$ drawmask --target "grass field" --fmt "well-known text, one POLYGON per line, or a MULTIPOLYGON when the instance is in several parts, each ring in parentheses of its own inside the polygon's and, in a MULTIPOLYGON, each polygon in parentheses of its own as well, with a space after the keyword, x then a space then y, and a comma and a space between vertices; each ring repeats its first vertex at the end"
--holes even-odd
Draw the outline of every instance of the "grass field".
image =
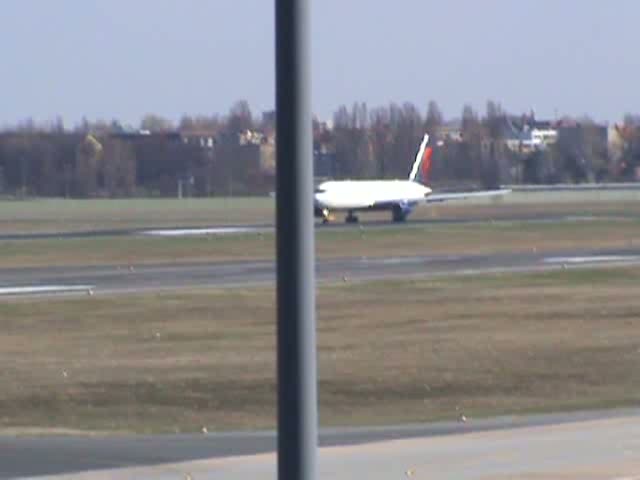
MULTIPOLYGON (((50 199, 19 201, 0 201, 0 234, 38 232, 58 232, 142 228, 174 226, 203 226, 227 224, 237 224, 274 223, 274 200, 266 197, 250 198, 168 199, 65 200, 50 199)), ((452 218, 498 219, 517 215, 543 215, 556 214, 608 216, 630 216, 640 217, 640 202, 629 197, 599 197, 579 192, 560 196, 551 194, 530 194, 526 196, 512 194, 502 199, 456 202, 417 208, 409 220, 452 218), (552 199, 557 197, 561 200, 553 204, 552 199)), ((380 220, 390 220, 390 214, 383 212, 362 215, 363 221, 380 220)), ((337 214, 337 221, 342 222, 343 216, 337 214)))
MULTIPOLYGON (((485 254, 503 252, 554 251, 568 249, 625 248, 640 245, 640 220, 589 220, 557 223, 533 223, 511 222, 459 224, 407 225, 391 228, 318 229, 316 236, 317 253, 320 258, 360 256, 385 256, 451 254, 485 254)), ((274 233, 255 234, 163 238, 136 236, 132 237, 108 237, 65 239, 46 239, 22 241, 0 241, 0 265, 5 268, 16 267, 58 265, 122 265, 151 263, 194 262, 232 260, 271 259, 275 255, 274 233)))
MULTIPOLYGON (((319 385, 321 424, 383 424, 457 418, 461 412, 469 418, 507 413, 637 405, 640 401, 640 337, 639 268, 572 270, 533 274, 510 274, 421 281, 393 281, 322 286, 318 293, 319 385)), ((52 428, 109 431, 165 432, 267 427, 274 425, 274 292, 269 288, 95 297, 3 300, 0 306, 2 367, 0 371, 0 426, 5 429, 52 428)))
POLYGON ((51 199, 20 201, 0 201, 0 233, 57 232, 141 228, 150 227, 225 224, 239 224, 272 223, 274 216, 274 201, 270 198, 237 198, 186 199, 124 199, 102 200, 73 200, 51 199))

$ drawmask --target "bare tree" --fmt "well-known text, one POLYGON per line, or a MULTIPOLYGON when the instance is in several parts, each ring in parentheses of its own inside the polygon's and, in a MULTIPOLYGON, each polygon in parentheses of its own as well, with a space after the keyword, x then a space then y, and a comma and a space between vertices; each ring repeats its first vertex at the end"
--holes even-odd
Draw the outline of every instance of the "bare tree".
POLYGON ((444 122, 443 116, 436 102, 432 100, 428 104, 425 122, 425 129, 432 137, 436 137, 439 133, 441 127, 444 122))
POLYGON ((466 104, 463 108, 461 125, 462 135, 462 140, 455 163, 454 177, 457 179, 477 179, 481 178, 482 170, 482 152, 483 128, 477 114, 470 105, 466 104))
POLYGON ((227 121, 227 130, 231 133, 236 134, 243 131, 253 129, 253 122, 252 113, 248 103, 246 100, 239 100, 230 108, 229 117, 227 121))
POLYGON ((200 115, 196 116, 191 116, 185 115, 180 120, 178 128, 179 131, 188 133, 191 132, 198 132, 202 131, 213 132, 222 128, 222 122, 219 116, 215 115, 209 116, 200 115))
POLYGON ((505 115, 500 104, 493 101, 492 99, 487 102, 486 115, 484 121, 489 136, 493 141, 502 138, 505 119, 505 115))
POLYGON ((124 196, 130 196, 135 193, 136 185, 136 155, 134 147, 131 143, 119 138, 105 140, 104 145, 102 172, 104 179, 104 187, 108 195, 113 197, 124 196))
POLYGON ((91 135, 87 135, 83 141, 77 145, 75 155, 75 168, 76 188, 78 193, 83 196, 95 196, 97 192, 97 188, 100 186, 98 180, 103 152, 103 146, 96 138, 91 135))
POLYGON ((387 167, 391 153, 392 137, 392 132, 389 123, 389 119, 388 110, 384 108, 377 108, 370 114, 370 126, 369 131, 372 148, 372 160, 376 163, 377 176, 381 178, 385 177, 387 173, 387 167))
POLYGON ((158 115, 154 114, 146 114, 142 119, 140 123, 140 130, 147 130, 153 132, 162 132, 171 130, 175 129, 173 123, 169 120, 158 115))
POLYGON ((333 120, 334 128, 339 128, 341 127, 346 128, 350 127, 351 123, 350 120, 350 116, 346 106, 342 104, 338 109, 333 115, 333 120))
POLYGON ((620 150, 614 170, 614 174, 619 178, 627 180, 637 180, 640 176, 640 115, 627 114, 624 119, 624 123, 620 126, 616 126, 616 131, 621 140, 620 150))

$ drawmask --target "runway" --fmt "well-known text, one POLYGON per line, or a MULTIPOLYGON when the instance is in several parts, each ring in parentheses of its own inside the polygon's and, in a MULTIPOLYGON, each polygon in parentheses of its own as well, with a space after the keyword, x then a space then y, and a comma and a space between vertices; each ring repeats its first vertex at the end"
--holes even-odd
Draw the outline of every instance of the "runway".
MULTIPOLYGON (((533 441, 528 445, 530 432, 535 428, 562 428, 575 430, 599 421, 625 425, 623 435, 638 427, 640 409, 622 409, 617 410, 523 416, 508 416, 491 419, 471 420, 467 423, 449 422, 391 427, 325 429, 320 432, 320 445, 324 447, 352 447, 346 451, 354 454, 337 461, 329 459, 321 463, 321 478, 405 478, 406 469, 415 468, 419 478, 481 478, 483 472, 495 473, 501 469, 530 468, 546 451, 533 441), (411 449, 395 454, 397 458, 389 458, 388 454, 401 438, 403 442, 434 441, 434 448, 411 449), (522 457, 522 463, 505 461, 505 452, 495 447, 498 437, 506 448, 511 448, 511 458, 522 457), (367 457, 366 450, 372 442, 388 442, 385 448, 367 457), (441 475, 424 476, 427 468, 418 464, 418 459, 431 462, 430 468, 441 475), (472 469, 463 456, 476 454, 477 469, 472 469), (470 435, 487 435, 484 441, 469 441, 470 435), (336 472, 330 471, 345 465, 349 468, 336 472), (413 458, 406 457, 413 450, 413 458), (443 449, 442 442, 450 444, 443 449), (459 472, 452 476, 449 472, 459 472)), ((0 478, 23 478, 62 475, 93 470, 94 474, 81 474, 76 478, 185 478, 186 473, 192 474, 194 479, 213 478, 237 479, 252 478, 273 478, 274 458, 270 456, 256 468, 254 455, 267 454, 275 450, 275 432, 220 432, 204 435, 111 436, 0 437, 0 478), (229 460, 223 477, 220 470, 230 456, 238 460, 229 460), (175 463, 206 460, 198 464, 175 463), (130 467, 144 467, 140 471, 130 467)), ((563 437, 555 439, 544 438, 547 443, 547 463, 551 457, 548 452, 556 448, 555 455, 576 460, 581 453, 597 445, 596 439, 585 437, 573 444, 568 443, 558 449, 557 443, 567 440, 563 437)), ((600 427, 598 437, 608 444, 605 448, 599 447, 599 457, 621 453, 623 438, 611 439, 616 433, 600 427)), ((639 447, 637 437, 627 438, 639 447)))
MULTIPOLYGON (((77 290, 80 285, 94 294, 112 294, 186 288, 211 287, 225 288, 269 285, 275 283, 275 265, 273 261, 242 261, 235 262, 139 265, 125 265, 0 269, 0 296, 5 290, 13 294, 31 295, 42 294, 39 290, 53 285, 77 290), (22 293, 15 293, 15 289, 23 289, 22 293)), ((318 282, 341 282, 401 278, 426 278, 447 275, 476 274, 503 272, 533 271, 599 265, 623 265, 640 264, 640 248, 618 250, 533 252, 527 253, 484 255, 450 255, 378 257, 356 257, 318 260, 316 267, 318 282)))

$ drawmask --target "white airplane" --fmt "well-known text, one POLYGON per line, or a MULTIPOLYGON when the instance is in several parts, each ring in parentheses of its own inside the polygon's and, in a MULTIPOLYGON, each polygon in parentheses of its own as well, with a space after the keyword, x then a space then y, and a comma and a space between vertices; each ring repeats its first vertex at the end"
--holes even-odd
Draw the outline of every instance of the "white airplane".
POLYGON ((423 203, 431 203, 480 197, 503 195, 512 191, 505 189, 470 192, 463 192, 434 194, 426 184, 431 166, 432 147, 428 147, 429 135, 425 133, 417 153, 408 180, 358 180, 326 181, 317 186, 314 195, 314 213, 316 217, 321 217, 324 223, 328 223, 332 217, 332 212, 339 211, 347 211, 346 223, 357 223, 358 219, 354 212, 388 210, 392 211, 392 219, 396 222, 403 222, 417 205, 423 203))

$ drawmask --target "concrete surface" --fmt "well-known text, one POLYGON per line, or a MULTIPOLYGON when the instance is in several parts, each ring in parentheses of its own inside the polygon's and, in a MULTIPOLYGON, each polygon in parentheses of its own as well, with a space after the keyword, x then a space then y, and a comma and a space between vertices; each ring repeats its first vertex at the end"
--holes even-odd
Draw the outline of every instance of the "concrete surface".
MULTIPOLYGON (((561 424, 492 431, 471 432, 460 435, 448 435, 385 441, 353 445, 323 447, 319 455, 319 479, 343 480, 358 478, 377 480, 410 478, 415 479, 495 480, 502 479, 583 479, 628 480, 640 479, 640 416, 629 416, 561 424)), ((274 453, 262 453, 256 455, 234 456, 187 462, 163 464, 153 466, 83 472, 39 478, 76 479, 137 479, 141 478, 211 480, 276 479, 276 457, 274 453)))

